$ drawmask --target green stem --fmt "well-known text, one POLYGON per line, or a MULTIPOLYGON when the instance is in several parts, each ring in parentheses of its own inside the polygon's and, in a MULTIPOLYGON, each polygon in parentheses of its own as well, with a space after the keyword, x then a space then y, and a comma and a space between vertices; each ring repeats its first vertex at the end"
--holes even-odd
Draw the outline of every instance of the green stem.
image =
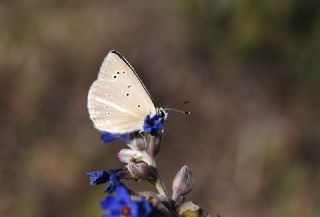
POLYGON ((162 177, 158 177, 158 181, 157 179, 155 186, 160 195, 162 195, 168 197, 168 194, 163 182, 161 178, 162 177))
POLYGON ((151 165, 155 168, 157 176, 157 180, 155 184, 155 186, 160 195, 162 195, 168 197, 168 193, 164 184, 157 168, 156 164, 155 159, 150 157, 151 156, 148 156, 150 161, 151 165))

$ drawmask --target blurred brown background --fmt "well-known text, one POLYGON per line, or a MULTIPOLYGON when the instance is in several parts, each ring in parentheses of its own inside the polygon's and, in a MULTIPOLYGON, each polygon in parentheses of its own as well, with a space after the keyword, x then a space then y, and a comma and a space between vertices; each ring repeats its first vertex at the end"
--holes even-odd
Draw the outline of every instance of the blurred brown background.
MULTIPOLYGON (((191 116, 170 113, 167 121, 158 163, 168 188, 177 170, 186 163, 193 171, 195 182, 194 190, 187 198, 207 209, 214 217, 217 212, 223 217, 281 217, 320 216, 320 125, 319 119, 320 63, 320 2, 316 0, 271 0, 265 1, 245 0, 239 1, 223 0, 131 1, 80 0, 76 1, 31 0, 27 1, 12 0, 0 2, 0 141, 1 146, 0 157, 0 217, 91 217, 100 215, 99 201, 103 198, 104 186, 91 187, 85 175, 86 171, 118 167, 122 165, 115 159, 115 152, 123 146, 119 143, 103 144, 88 117, 86 103, 88 89, 97 76, 98 70, 105 55, 111 48, 120 51, 139 73, 158 105, 163 105, 189 100, 193 103, 182 108, 191 111, 191 116)), ((147 183, 129 184, 136 189, 153 189, 147 183)))

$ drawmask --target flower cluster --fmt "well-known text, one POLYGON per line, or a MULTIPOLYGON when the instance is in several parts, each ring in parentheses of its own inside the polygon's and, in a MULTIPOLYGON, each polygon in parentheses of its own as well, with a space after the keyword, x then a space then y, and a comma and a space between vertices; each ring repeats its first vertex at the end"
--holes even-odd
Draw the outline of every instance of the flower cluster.
POLYGON ((164 121, 165 119, 163 114, 159 113, 155 114, 157 115, 152 116, 148 115, 145 117, 144 124, 144 131, 151 134, 157 133, 161 132, 161 131, 163 127, 164 121))
POLYGON ((126 143, 128 147, 119 151, 117 155, 118 160, 124 164, 121 168, 88 172, 87 175, 90 179, 90 184, 95 185, 108 184, 105 191, 106 196, 101 202, 101 206, 105 213, 102 217, 147 217, 151 216, 172 217, 206 217, 210 215, 201 208, 190 201, 185 202, 185 195, 191 191, 193 184, 192 174, 190 169, 186 166, 182 167, 175 177, 172 186, 172 195, 170 196, 162 180, 156 165, 155 158, 159 151, 163 125, 165 117, 162 113, 158 113, 154 117, 146 116, 144 124, 144 132, 136 132, 128 134, 117 134, 103 133, 101 137, 104 142, 109 142, 117 138, 126 143), (155 186, 157 193, 151 191, 135 192, 127 187, 123 182, 124 179, 136 181, 146 181, 155 186))

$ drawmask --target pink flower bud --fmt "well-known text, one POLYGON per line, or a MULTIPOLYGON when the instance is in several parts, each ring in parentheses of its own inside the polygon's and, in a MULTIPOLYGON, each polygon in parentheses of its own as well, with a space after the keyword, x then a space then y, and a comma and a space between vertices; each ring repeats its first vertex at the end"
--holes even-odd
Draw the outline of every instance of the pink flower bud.
POLYGON ((193 183, 191 170, 186 166, 183 166, 180 170, 176 175, 173 182, 172 187, 173 192, 172 196, 172 200, 176 201, 179 197, 184 195, 191 191, 193 183))
POLYGON ((156 175, 155 171, 153 171, 152 167, 147 164, 148 163, 142 162, 138 162, 140 163, 129 163, 126 167, 131 175, 133 179, 144 180, 148 179, 149 180, 154 180, 157 178, 156 175))
POLYGON ((154 135, 148 134, 147 139, 147 150, 146 150, 148 154, 148 155, 153 157, 159 152, 160 148, 161 135, 154 135))

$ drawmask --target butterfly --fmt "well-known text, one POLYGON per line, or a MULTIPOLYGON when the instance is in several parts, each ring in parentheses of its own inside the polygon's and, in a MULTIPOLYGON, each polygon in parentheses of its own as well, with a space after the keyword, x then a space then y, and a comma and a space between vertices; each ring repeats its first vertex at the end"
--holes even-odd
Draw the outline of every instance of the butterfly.
POLYGON ((118 52, 114 50, 111 50, 104 59, 99 71, 97 80, 95 80, 89 90, 87 108, 88 106, 89 115, 96 129, 103 133, 102 138, 106 143, 116 138, 123 138, 133 132, 137 132, 158 133, 162 131, 164 121, 167 117, 167 113, 166 110, 160 107, 157 108, 152 101, 150 94, 133 68, 123 56, 118 52))

